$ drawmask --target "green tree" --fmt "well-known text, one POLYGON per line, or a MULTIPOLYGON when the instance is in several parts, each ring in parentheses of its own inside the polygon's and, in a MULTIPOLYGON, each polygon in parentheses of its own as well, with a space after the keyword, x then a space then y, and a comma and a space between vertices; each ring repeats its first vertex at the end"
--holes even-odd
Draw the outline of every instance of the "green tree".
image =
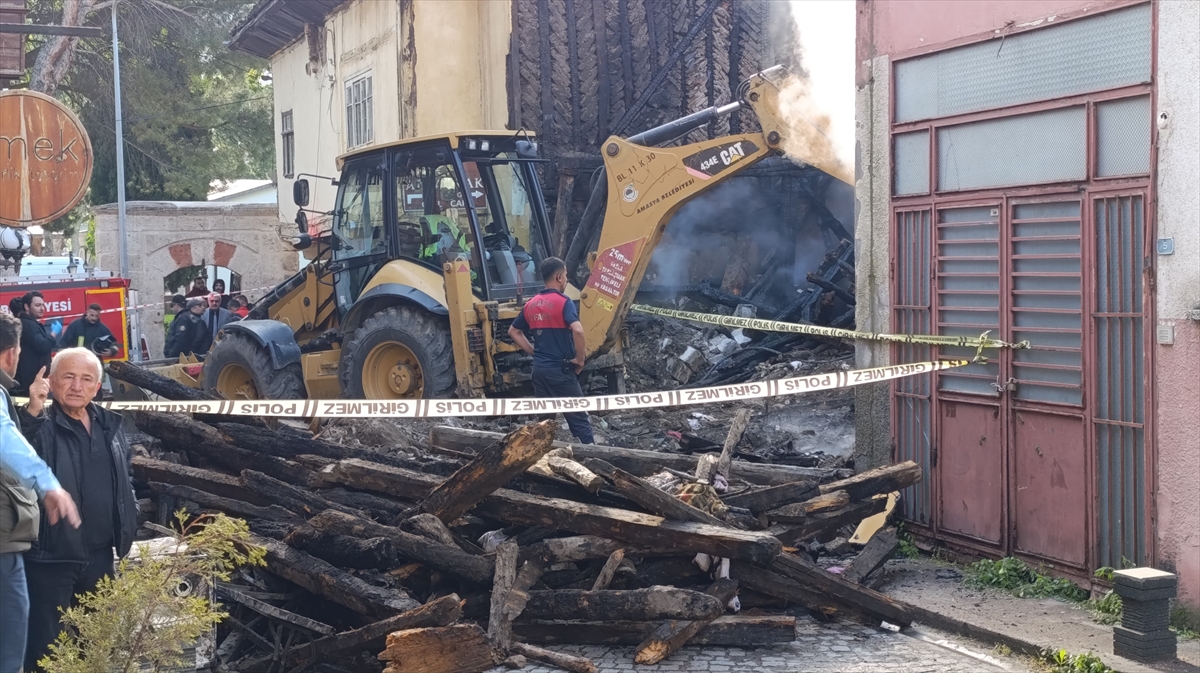
POLYGON ((117 10, 120 36, 127 197, 131 200, 204 200, 214 180, 274 177, 274 153, 271 90, 261 79, 267 64, 261 59, 229 50, 223 45, 233 27, 254 3, 247 0, 93 0, 31 0, 30 17, 34 22, 100 26, 107 33, 103 38, 30 37, 28 86, 57 96, 77 112, 88 131, 93 146, 94 166, 89 202, 96 204, 116 201, 116 154, 110 12, 117 10))
POLYGON ((191 587, 212 586, 215 581, 229 581, 233 569, 245 565, 263 565, 265 550, 249 545, 250 535, 246 522, 220 514, 201 516, 188 523, 184 511, 177 514, 180 532, 168 547, 155 549, 140 543, 138 559, 123 558, 115 576, 102 580, 95 591, 78 597, 79 605, 66 610, 61 621, 65 629, 39 664, 48 673, 129 673, 146 667, 153 672, 184 665, 183 649, 227 616, 208 600, 204 591, 179 592, 180 583, 188 582, 191 587))

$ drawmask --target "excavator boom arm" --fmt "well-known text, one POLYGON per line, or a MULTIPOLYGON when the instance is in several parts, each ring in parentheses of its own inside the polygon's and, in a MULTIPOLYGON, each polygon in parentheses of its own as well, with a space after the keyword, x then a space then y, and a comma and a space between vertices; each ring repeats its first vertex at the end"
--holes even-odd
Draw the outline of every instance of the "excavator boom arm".
MULTIPOLYGON (((585 330, 587 357, 608 351, 615 343, 651 257, 662 236, 667 223, 680 207, 741 171, 782 150, 787 139, 788 127, 780 116, 780 94, 789 84, 781 68, 773 68, 750 78, 744 101, 703 110, 630 138, 610 137, 603 145, 607 190, 606 211, 595 258, 590 262, 591 273, 580 294, 581 320, 585 330), (759 120, 761 132, 732 135, 698 143, 672 147, 656 147, 743 106, 750 106, 759 120)), ((851 177, 837 161, 823 161, 815 157, 796 157, 848 183, 851 177)), ((589 211, 599 204, 589 204, 589 211)))

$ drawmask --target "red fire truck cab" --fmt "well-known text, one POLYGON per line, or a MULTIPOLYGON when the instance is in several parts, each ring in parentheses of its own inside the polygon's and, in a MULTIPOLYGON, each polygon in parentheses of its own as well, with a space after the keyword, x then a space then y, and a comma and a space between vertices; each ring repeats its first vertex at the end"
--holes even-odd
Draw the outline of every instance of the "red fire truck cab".
POLYGON ((101 322, 110 329, 120 348, 117 355, 104 360, 126 360, 130 359, 129 346, 137 343, 136 327, 132 325, 128 312, 130 280, 103 271, 91 270, 84 273, 69 274, 13 276, 0 278, 0 311, 8 313, 10 300, 35 290, 42 292, 47 309, 42 322, 58 336, 74 321, 82 317, 90 304, 98 304, 102 307, 101 322))

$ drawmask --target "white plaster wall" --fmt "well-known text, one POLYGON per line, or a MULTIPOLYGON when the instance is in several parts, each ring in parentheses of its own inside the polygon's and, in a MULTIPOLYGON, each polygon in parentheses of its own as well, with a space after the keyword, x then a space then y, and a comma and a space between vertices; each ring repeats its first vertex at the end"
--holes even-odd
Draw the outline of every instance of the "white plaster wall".
MULTIPOLYGON (((274 116, 277 171, 283 168, 281 114, 292 110, 295 135, 295 170, 297 175, 301 173, 336 176, 335 160, 342 142, 342 111, 336 106, 342 95, 334 95, 337 85, 330 58, 311 76, 306 71, 309 55, 306 41, 301 39, 278 53, 271 60, 274 96, 274 116)), ((293 222, 297 209, 292 200, 293 181, 277 173, 278 195, 278 219, 282 222, 293 222)), ((310 208, 326 212, 332 208, 337 189, 328 182, 309 177, 311 193, 310 208)), ((327 37, 326 54, 331 40, 327 37)))
MULTIPOLYGON (((277 166, 282 166, 281 113, 293 111, 296 172, 337 176, 336 158, 350 150, 345 139, 345 82, 369 71, 372 75, 374 141, 368 147, 410 137, 473 129, 503 129, 507 120, 506 61, 509 46, 511 4, 506 0, 360 0, 348 4, 326 20, 326 59, 309 75, 308 43, 302 38, 274 55, 271 60, 274 88, 277 166)), ((337 191, 329 182, 310 178, 313 210, 331 210, 337 191)), ((297 210, 291 199, 292 181, 279 176, 279 219, 285 222, 293 222, 297 210)))
MULTIPOLYGON (((298 271, 296 252, 283 239, 275 204, 237 204, 219 205, 207 203, 133 202, 127 204, 127 221, 131 288, 138 291, 140 303, 155 303, 137 312, 142 332, 149 345, 151 357, 161 357, 164 340, 162 326, 165 307, 160 302, 164 296, 163 278, 179 268, 206 263, 223 265, 240 274, 243 288, 251 301, 266 293, 252 290, 272 287, 298 271), (229 250, 229 246, 236 246, 228 260, 220 259, 221 250, 229 250)), ((96 245, 98 267, 116 269, 118 258, 117 215, 115 204, 96 207, 97 228, 96 245)))
POLYGON ((1174 237, 1175 251, 1173 255, 1158 257, 1158 317, 1162 320, 1181 320, 1200 303, 1200 3, 1170 1, 1159 4, 1158 111, 1158 237, 1174 237))
POLYGON ((1157 324, 1174 329, 1174 344, 1155 346, 1155 390, 1157 405, 1157 548, 1159 563, 1179 575, 1178 598, 1191 612, 1194 626, 1200 626, 1200 436, 1196 432, 1200 411, 1200 322, 1189 318, 1189 312, 1200 307, 1200 28, 1200 2, 1167 1, 1158 3, 1158 92, 1157 237, 1174 239, 1174 254, 1157 256, 1157 324))

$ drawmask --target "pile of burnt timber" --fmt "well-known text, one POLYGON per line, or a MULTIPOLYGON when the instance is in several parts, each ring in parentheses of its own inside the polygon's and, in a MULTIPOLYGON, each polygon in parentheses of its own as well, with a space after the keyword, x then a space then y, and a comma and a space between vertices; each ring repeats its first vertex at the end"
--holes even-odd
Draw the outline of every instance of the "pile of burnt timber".
POLYGON ((919 481, 919 467, 911 462, 847 477, 845 471, 750 464, 715 453, 692 457, 601 446, 568 446, 553 442, 554 421, 535 423, 505 435, 447 427, 436 428, 425 454, 383 453, 331 444, 288 426, 275 429, 167 414, 131 413, 134 424, 180 462, 135 456, 137 487, 152 492, 159 513, 219 511, 245 518, 266 553, 266 569, 242 572, 237 581, 215 587, 231 614, 218 633, 217 661, 228 670, 368 670, 386 660, 388 671, 483 671, 501 662, 544 661, 571 671, 596 670, 589 661, 544 649, 547 644, 635 645, 637 662, 658 662, 686 644, 753 646, 794 640, 795 617, 776 613, 737 614, 737 607, 805 607, 824 616, 837 615, 905 626, 912 620, 907 608, 870 589, 825 570, 791 546, 822 539, 883 509, 887 494, 919 481))
MULTIPOLYGON (((743 294, 732 292, 725 284, 705 283, 679 288, 641 287, 638 294, 647 294, 646 301, 654 301, 658 290, 671 290, 688 296, 681 305, 690 310, 728 314, 749 318, 758 318, 853 329, 855 304, 854 247, 850 241, 843 240, 839 246, 828 252, 815 270, 807 274, 809 286, 782 308, 765 304, 752 288, 743 294), (699 306, 689 303, 692 299, 701 302, 699 306)), ((802 359, 844 346, 838 339, 743 329, 710 328, 698 331, 691 342, 676 345, 681 349, 667 364, 666 372, 682 385, 705 386, 743 382, 755 377, 757 365, 773 358, 802 359), (800 352, 798 357, 788 355, 800 352)), ((634 320, 657 320, 635 315, 634 320)), ((769 269, 762 277, 770 277, 772 273, 769 269)))

